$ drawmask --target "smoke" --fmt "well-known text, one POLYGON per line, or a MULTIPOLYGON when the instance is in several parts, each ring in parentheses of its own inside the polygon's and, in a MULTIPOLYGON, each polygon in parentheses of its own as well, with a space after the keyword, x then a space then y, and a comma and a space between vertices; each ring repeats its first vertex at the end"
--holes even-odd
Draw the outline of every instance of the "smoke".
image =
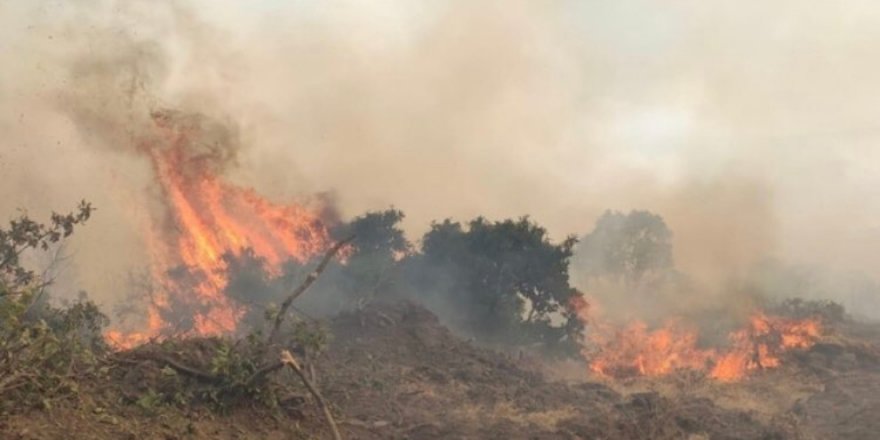
POLYGON ((343 216, 394 205, 407 213, 406 231, 416 238, 433 219, 530 215, 558 237, 587 233, 604 209, 648 209, 663 216, 673 231, 677 267, 707 285, 715 285, 768 257, 827 266, 843 271, 871 270, 880 244, 877 185, 880 154, 871 142, 880 134, 873 111, 880 85, 876 83, 880 9, 867 1, 810 6, 778 0, 756 6, 680 0, 661 5, 643 0, 540 2, 510 1, 262 2, 258 4, 88 0, 4 2, 0 22, 0 129, 5 134, 0 152, 0 214, 24 206, 35 214, 74 205, 81 197, 93 201, 99 209, 92 223, 73 242, 76 282, 107 303, 118 297, 130 269, 143 264, 143 227, 153 209, 151 167, 137 151, 137 140, 153 135, 152 110, 167 108, 217 121, 234 146, 223 169, 227 177, 277 199, 332 190, 343 216))

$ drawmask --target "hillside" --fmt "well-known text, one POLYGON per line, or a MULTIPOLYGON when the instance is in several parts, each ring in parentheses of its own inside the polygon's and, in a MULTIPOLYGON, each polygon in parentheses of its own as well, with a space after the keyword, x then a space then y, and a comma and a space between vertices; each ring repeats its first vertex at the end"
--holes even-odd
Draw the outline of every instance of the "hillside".
MULTIPOLYGON (((344 438, 381 439, 501 438, 552 439, 600 438, 605 439, 655 438, 770 439, 870 438, 880 428, 871 416, 880 403, 880 374, 873 344, 864 342, 876 333, 863 325, 845 330, 853 337, 817 345, 810 352, 796 354, 787 367, 758 375, 741 383, 725 384, 683 374, 659 379, 643 379, 621 383, 603 383, 587 380, 553 380, 553 368, 543 368, 530 356, 512 356, 477 347, 449 332, 431 312, 411 302, 377 305, 336 316, 327 323, 332 337, 327 350, 315 364, 314 377, 325 398, 331 402, 344 438)), ((106 360, 110 381, 81 383, 77 396, 4 418, 1 425, 7 439, 95 438, 167 439, 330 438, 322 419, 305 391, 291 394, 274 410, 246 400, 221 411, 204 404, 153 403, 143 397, 161 392, 163 375, 175 374, 149 360, 126 362, 106 360)), ((210 351, 213 341, 206 339, 183 342, 178 353, 194 359, 210 351)), ((277 378, 297 388, 294 376, 284 370, 277 378)), ((114 359, 126 359, 126 353, 116 353, 114 359)))

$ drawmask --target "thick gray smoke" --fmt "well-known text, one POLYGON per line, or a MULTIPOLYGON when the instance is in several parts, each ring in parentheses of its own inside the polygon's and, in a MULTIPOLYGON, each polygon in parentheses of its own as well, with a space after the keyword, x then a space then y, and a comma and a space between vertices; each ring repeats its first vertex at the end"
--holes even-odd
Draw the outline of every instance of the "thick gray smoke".
POLYGON ((647 209, 662 215, 673 230, 677 267, 711 286, 767 257, 825 265, 836 271, 872 271, 880 244, 878 181, 880 127, 874 122, 880 67, 873 53, 880 44, 880 8, 868 1, 815 5, 779 0, 753 5, 715 1, 597 1, 279 2, 240 3, 83 0, 66 2, 21 0, 0 4, 0 175, 0 214, 11 216, 19 206, 38 214, 71 206, 84 197, 99 206, 94 222, 72 242, 75 282, 105 302, 113 302, 131 269, 142 265, 143 222, 149 217, 150 168, 133 150, 133 139, 145 135, 150 110, 161 107, 201 113, 234 126, 242 146, 230 177, 276 199, 332 190, 344 215, 393 205, 407 212, 407 228, 415 238, 432 219, 531 215, 558 236, 586 233, 604 209, 647 209))

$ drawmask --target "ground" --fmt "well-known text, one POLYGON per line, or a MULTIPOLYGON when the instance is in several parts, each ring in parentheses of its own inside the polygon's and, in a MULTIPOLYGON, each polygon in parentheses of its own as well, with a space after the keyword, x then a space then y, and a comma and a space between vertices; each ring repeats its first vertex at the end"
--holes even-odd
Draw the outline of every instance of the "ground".
MULTIPOLYGON (((375 305, 334 317, 329 324, 333 339, 316 365, 314 376, 327 401, 331 402, 344 439, 745 439, 873 439, 880 426, 874 415, 880 408, 880 369, 875 342, 880 331, 867 325, 849 324, 839 330, 841 337, 818 345, 808 352, 793 354, 782 369, 760 373, 742 382, 723 384, 687 372, 659 379, 641 379, 625 382, 604 382, 590 376, 580 362, 548 362, 526 354, 506 354, 479 347, 449 332, 432 313, 417 305, 405 302, 388 305, 375 305)), ((0 419, 2 439, 254 439, 331 438, 320 414, 306 394, 290 396, 280 408, 271 410, 255 405, 243 405, 220 412, 203 406, 134 404, 138 396, 121 397, 115 384, 83 383, 77 397, 0 419)), ((149 383, 151 378, 127 372, 122 365, 117 378, 137 384, 149 383)))

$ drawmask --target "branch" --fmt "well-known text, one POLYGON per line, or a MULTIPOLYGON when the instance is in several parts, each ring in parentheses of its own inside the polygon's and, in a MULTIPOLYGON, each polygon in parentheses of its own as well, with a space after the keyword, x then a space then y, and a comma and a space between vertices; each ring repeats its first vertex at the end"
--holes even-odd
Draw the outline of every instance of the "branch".
POLYGON ((179 372, 204 380, 211 382, 217 382, 221 379, 217 376, 180 363, 169 357, 165 356, 158 356, 160 360, 165 362, 169 366, 179 372))
POLYGON ((282 350, 281 355, 281 363, 291 368, 300 378, 310 393, 313 395, 321 409, 333 435, 334 440, 343 440, 338 430, 337 426, 328 406, 321 395, 312 383, 306 376, 299 364, 288 350, 282 350))
POLYGON ((331 248, 327 252, 315 270, 308 275, 301 285, 296 288, 285 300, 281 305, 281 307, 277 315, 271 332, 268 339, 269 345, 273 344, 285 316, 293 301, 307 290, 317 279, 329 263, 332 258, 336 254, 347 244, 356 237, 353 235, 338 242, 331 248))
POLYGON ((284 367, 285 364, 281 362, 277 362, 275 363, 270 363, 263 366, 249 377, 244 383, 248 386, 252 385, 270 373, 271 373, 284 367))
POLYGON ((164 354, 152 352, 146 352, 144 353, 132 353, 133 357, 138 357, 145 360, 150 360, 165 364, 178 372, 201 380, 213 383, 219 382, 221 378, 218 376, 195 368, 184 364, 164 354))

